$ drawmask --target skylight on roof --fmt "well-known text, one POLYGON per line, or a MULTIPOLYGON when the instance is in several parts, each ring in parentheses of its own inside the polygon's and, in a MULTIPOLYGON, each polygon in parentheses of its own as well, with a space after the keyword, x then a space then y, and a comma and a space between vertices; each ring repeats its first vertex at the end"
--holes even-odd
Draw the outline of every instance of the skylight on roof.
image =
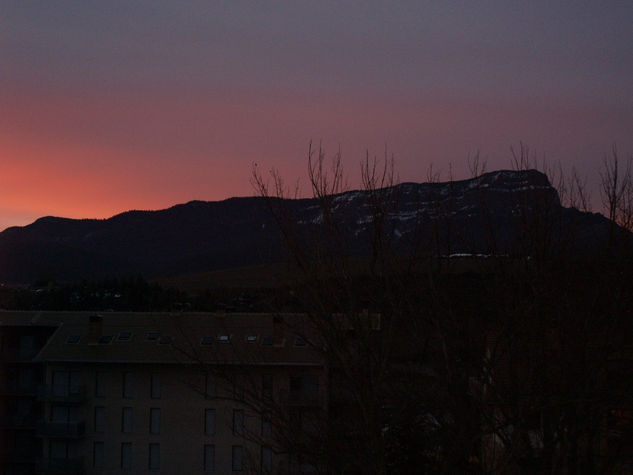
POLYGON ((67 344, 78 344, 81 338, 81 335, 75 334, 71 335, 69 335, 66 341, 67 344))
POLYGON ((155 341, 159 339, 160 335, 161 334, 157 331, 151 331, 147 333, 147 340, 150 341, 155 341))
POLYGON ((165 336, 161 336, 158 342, 160 344, 170 344, 173 342, 173 338, 171 336, 163 335, 165 336))
POLYGON ((113 339, 113 335, 103 335, 99 338, 98 343, 101 344, 107 344, 111 343, 113 339))
POLYGON ((122 331, 119 333, 118 340, 121 341, 128 341, 130 340, 132 336, 132 332, 130 331, 122 331))
POLYGON ((212 345, 214 338, 211 336, 203 336, 200 344, 205 346, 212 345))

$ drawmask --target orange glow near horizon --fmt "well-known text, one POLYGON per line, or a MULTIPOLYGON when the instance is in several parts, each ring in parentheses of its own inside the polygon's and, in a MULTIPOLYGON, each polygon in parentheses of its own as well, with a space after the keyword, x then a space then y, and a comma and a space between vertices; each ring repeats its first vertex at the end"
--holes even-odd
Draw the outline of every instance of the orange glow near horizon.
POLYGON ((429 164, 446 173, 450 162, 456 179, 467 176, 466 157, 480 149, 489 169, 510 167, 509 147, 521 140, 565 165, 566 154, 578 163, 583 156, 597 164, 612 143, 603 139, 615 131, 614 136, 624 136, 630 120, 626 106, 616 116, 611 109, 571 103, 508 103, 499 99, 485 103, 438 97, 406 101, 405 97, 306 97, 294 94, 214 94, 209 92, 156 90, 140 93, 122 92, 73 94, 66 92, 41 94, 15 90, 3 100, 9 121, 0 131, 2 185, 0 189, 0 228, 28 224, 40 216, 51 215, 75 218, 106 218, 131 209, 161 209, 196 199, 211 201, 254 194, 250 181, 253 163, 258 163, 263 172, 277 167, 290 185, 305 174, 308 142, 323 140, 326 151, 332 155, 340 144, 351 187, 358 186, 355 179, 366 149, 381 158, 385 147, 395 155, 400 180, 424 182, 429 164))
POLYGON ((113 152, 84 145, 61 144, 21 140, 11 141, 2 137, 0 144, 0 156, 12 158, 3 162, 1 170, 3 185, 0 189, 0 230, 15 225, 26 225, 40 217, 49 215, 71 218, 92 218, 103 219, 133 209, 152 210, 161 209, 194 199, 220 200, 229 196, 237 187, 226 180, 223 186, 209 186, 202 190, 198 185, 201 179, 187 180, 176 173, 136 170, 136 163, 150 163, 161 158, 122 151, 113 152))

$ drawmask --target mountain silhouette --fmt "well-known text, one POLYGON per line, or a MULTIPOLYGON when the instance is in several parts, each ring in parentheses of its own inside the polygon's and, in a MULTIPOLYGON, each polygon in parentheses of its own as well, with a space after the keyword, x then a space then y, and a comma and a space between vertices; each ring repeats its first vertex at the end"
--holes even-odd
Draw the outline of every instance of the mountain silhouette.
MULTIPOLYGON (((562 207, 557 193, 545 175, 535 170, 490 172, 473 179, 439 183, 404 183, 371 192, 350 191, 326 198, 332 219, 325 223, 321 205, 317 199, 269 200, 263 197, 232 198, 216 202, 194 201, 158 211, 129 211, 104 220, 43 217, 26 226, 8 228, 0 234, 0 282, 15 284, 43 280, 71 281, 137 274, 149 278, 276 262, 288 255, 277 217, 290 226, 296 243, 307 248, 325 243, 334 233, 349 255, 368 255, 379 222, 381 236, 394 252, 416 251, 417 255, 442 256, 461 254, 544 255, 562 253, 586 255, 606 248, 612 223, 602 215, 562 207)), ((627 243, 631 243, 631 234, 618 229, 627 243)))

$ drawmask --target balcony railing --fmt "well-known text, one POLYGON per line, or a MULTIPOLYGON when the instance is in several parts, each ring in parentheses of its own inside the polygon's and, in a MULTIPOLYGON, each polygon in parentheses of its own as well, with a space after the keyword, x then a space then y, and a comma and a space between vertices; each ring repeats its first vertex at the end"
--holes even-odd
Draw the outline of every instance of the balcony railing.
POLYGON ((58 474, 79 475, 84 473, 84 461, 83 457, 76 457, 74 458, 46 458, 40 460, 39 465, 40 473, 45 474, 58 474))
POLYGON ((41 385, 38 390, 38 399, 44 401, 57 402, 72 403, 79 404, 85 402, 87 397, 86 386, 79 386, 72 388, 60 388, 49 385, 41 385))
POLYGON ((38 437, 61 438, 82 438, 85 434, 85 421, 67 422, 41 421, 37 423, 37 429, 36 433, 38 437))

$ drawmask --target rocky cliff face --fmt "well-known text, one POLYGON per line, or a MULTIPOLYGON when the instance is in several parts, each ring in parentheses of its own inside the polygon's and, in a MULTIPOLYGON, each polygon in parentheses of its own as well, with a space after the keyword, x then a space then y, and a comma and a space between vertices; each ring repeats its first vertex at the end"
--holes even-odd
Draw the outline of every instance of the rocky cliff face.
MULTIPOLYGON (((474 179, 442 183, 405 183, 371 193, 352 191, 329 197, 330 209, 344 249, 351 254, 362 255, 370 251, 377 223, 383 223, 379 231, 395 252, 410 252, 413 248, 421 255, 447 255, 463 253, 529 255, 560 252, 585 253, 604 245, 608 234, 609 222, 602 215, 583 213, 561 207, 557 193, 544 174, 536 171, 496 171, 474 179)), ((75 220, 50 217, 42 218, 27 226, 11 228, 0 233, 0 282, 27 283, 39 279, 74 280, 126 275, 142 275, 148 278, 166 275, 272 262, 283 259, 286 253, 281 233, 265 199, 254 198, 234 198, 219 202, 192 202, 159 211, 130 211, 105 220, 75 220)), ((302 245, 309 246, 320 239, 329 239, 332 230, 327 228, 320 203, 313 199, 276 201, 302 245)))

